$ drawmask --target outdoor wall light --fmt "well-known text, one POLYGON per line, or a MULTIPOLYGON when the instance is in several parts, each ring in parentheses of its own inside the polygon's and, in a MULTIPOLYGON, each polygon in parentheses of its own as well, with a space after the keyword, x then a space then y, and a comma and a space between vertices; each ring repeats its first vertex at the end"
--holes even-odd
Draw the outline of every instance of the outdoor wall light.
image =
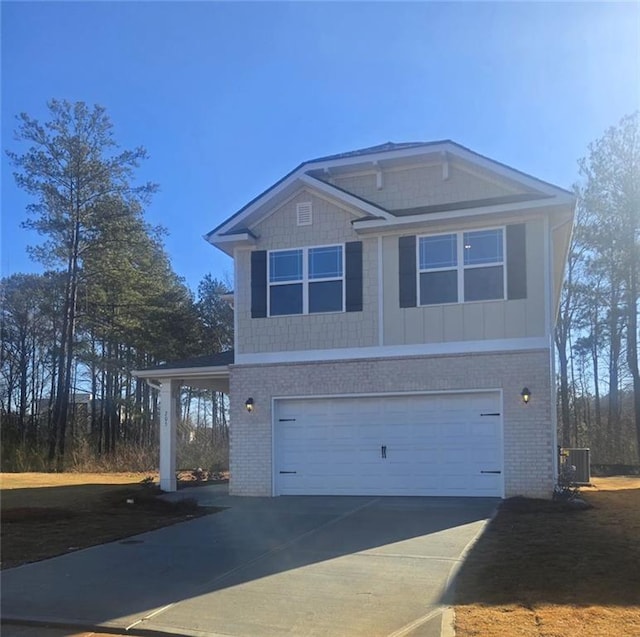
POLYGON ((530 400, 531 396, 531 391, 526 387, 524 387, 521 392, 522 402, 523 400, 524 404, 528 404, 530 400))
POLYGON ((250 413, 253 411, 254 407, 254 400, 251 396, 246 400, 245 404, 246 410, 250 413))

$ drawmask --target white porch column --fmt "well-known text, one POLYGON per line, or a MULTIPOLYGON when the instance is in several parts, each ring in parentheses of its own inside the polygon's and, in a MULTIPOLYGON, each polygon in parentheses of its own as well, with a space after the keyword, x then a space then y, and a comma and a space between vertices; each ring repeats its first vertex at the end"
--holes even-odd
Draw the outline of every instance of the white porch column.
POLYGON ((177 491, 176 469, 177 412, 176 407, 179 385, 178 381, 171 379, 163 379, 161 384, 160 397, 160 487, 163 491, 172 492, 177 491))

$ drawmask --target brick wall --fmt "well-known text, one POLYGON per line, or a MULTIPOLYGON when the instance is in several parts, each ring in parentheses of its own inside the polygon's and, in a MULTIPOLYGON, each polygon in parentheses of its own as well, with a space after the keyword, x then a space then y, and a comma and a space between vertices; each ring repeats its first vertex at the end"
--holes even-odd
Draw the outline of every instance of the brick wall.
POLYGON ((506 496, 550 497, 554 482, 553 461, 555 452, 551 413, 551 379, 550 356, 548 349, 524 352, 379 359, 338 362, 234 366, 231 372, 231 395, 237 399, 231 403, 231 493, 238 495, 272 495, 272 397, 413 391, 503 389, 504 464, 506 496), (524 385, 532 390, 532 399, 529 405, 522 404, 520 393, 524 385), (244 408, 244 402, 249 395, 255 399, 255 411, 249 415, 244 408))

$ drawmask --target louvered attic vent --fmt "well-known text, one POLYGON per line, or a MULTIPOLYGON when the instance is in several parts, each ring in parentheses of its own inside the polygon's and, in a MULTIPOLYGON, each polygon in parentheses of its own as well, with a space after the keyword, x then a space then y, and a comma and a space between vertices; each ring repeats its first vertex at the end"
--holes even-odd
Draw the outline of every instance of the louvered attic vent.
POLYGON ((299 226, 312 225, 312 202, 304 202, 302 203, 298 203, 296 207, 297 213, 297 225, 299 226))

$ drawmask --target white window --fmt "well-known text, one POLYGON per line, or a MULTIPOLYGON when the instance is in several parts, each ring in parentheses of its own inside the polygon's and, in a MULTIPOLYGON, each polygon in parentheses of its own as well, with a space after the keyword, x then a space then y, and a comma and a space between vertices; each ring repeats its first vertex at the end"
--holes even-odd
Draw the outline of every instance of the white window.
POLYGON ((454 233, 420 237, 418 243, 418 292, 420 305, 428 305, 486 300, 504 299, 505 282, 504 251, 504 228, 454 233))
POLYGON ((335 245, 290 250, 269 251, 268 273, 269 289, 268 299, 270 316, 344 311, 344 245, 335 245))

